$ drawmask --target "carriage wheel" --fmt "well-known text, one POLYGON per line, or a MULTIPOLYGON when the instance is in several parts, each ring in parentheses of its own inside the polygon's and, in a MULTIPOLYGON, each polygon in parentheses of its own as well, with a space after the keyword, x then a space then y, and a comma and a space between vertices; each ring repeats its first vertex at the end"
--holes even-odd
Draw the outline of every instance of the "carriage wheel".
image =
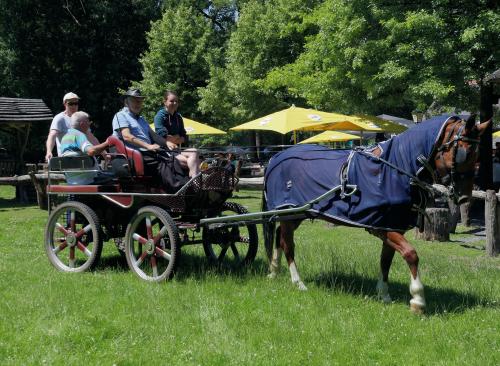
POLYGON ((140 209, 132 219, 127 228, 125 236, 125 255, 130 269, 141 278, 148 281, 154 281, 159 282, 171 278, 174 273, 177 258, 180 254, 179 239, 178 229, 174 221, 166 211, 160 208, 152 206, 148 206, 140 209))
MULTIPOLYGON (((248 265, 253 261, 257 253, 258 243, 258 238, 257 229, 255 224, 249 224, 244 226, 234 226, 210 229, 206 227, 203 230, 203 245, 205 253, 209 260, 218 265, 225 263, 234 263, 237 265, 248 265)), ((225 202, 222 207, 222 211, 220 216, 225 216, 237 214, 243 214, 248 212, 244 207, 236 203, 230 202, 225 202)))
POLYGON ((67 272, 82 272, 94 268, 100 258, 102 247, 102 239, 100 235, 100 227, 99 220, 95 212, 91 208, 84 204, 79 202, 66 202, 56 207, 49 217, 45 232, 45 247, 48 258, 52 265, 59 270, 67 272))

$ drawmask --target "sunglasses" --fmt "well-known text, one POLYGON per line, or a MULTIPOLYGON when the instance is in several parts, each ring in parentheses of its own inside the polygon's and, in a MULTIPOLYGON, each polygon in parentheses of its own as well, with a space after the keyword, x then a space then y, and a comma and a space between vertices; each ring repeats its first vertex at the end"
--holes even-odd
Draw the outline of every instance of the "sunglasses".
POLYGON ((79 102, 68 102, 67 104, 70 106, 78 106, 79 104, 79 102))

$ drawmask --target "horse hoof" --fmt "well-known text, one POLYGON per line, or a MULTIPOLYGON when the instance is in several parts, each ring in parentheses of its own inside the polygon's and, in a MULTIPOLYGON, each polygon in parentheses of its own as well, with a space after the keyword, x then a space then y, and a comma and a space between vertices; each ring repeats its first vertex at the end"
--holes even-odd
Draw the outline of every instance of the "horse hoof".
POLYGON ((385 304, 390 304, 392 302, 392 298, 388 294, 386 295, 380 295, 379 294, 378 299, 381 301, 385 304))
POLYGON ((424 313, 425 305, 423 307, 421 303, 419 303, 410 301, 410 309, 412 313, 417 315, 421 315, 424 313))
POLYGON ((297 284, 297 288, 301 291, 306 291, 308 290, 304 283, 302 282, 298 282, 297 284))
POLYGON ((275 272, 272 272, 268 274, 267 277, 267 278, 271 279, 275 279, 277 275, 275 272))

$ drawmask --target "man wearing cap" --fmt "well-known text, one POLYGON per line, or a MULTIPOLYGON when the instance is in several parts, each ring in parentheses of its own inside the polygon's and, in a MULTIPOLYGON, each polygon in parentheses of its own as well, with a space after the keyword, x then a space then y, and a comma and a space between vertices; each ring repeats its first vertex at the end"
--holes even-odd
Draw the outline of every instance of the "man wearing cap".
POLYGON ((176 184, 175 180, 183 181, 180 177, 175 177, 177 172, 173 160, 169 166, 168 159, 161 158, 161 153, 166 151, 175 159, 177 164, 189 169, 189 177, 195 176, 199 171, 199 164, 198 155, 195 151, 188 157, 172 151, 168 147, 165 139, 154 132, 146 121, 140 114, 142 110, 144 97, 141 93, 139 89, 130 89, 123 95, 124 99, 124 108, 114 115, 113 122, 113 134, 124 141, 127 146, 136 150, 140 150, 144 158, 146 169, 149 170, 148 174, 157 175, 161 177, 162 182, 166 188, 174 186, 176 184), (157 155, 151 154, 151 152, 157 152, 157 155))
MULTIPOLYGON (((72 92, 66 93, 63 98, 63 103, 65 110, 55 116, 52 121, 46 143, 46 154, 45 159, 47 162, 53 157, 52 153, 55 143, 57 146, 57 154, 60 156, 62 152, 60 147, 62 138, 71 126, 71 116, 78 111, 79 99, 78 95, 72 92)), ((91 143, 95 145, 99 144, 98 141, 89 129, 87 130, 86 136, 91 143)))

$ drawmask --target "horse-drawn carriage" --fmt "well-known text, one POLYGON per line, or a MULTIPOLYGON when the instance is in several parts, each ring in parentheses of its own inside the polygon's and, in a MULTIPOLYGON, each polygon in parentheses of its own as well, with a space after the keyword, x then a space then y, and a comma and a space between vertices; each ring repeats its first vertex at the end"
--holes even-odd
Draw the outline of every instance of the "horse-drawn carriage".
MULTIPOLYGON (((253 261, 257 250, 257 233, 255 224, 262 223, 272 278, 276 275, 283 252, 286 257, 292 281, 301 289, 307 289, 298 273, 294 257, 294 232, 304 218, 319 218, 337 224, 364 228, 382 240, 379 278, 376 291, 383 301, 390 302, 388 287, 389 270, 396 250, 405 259, 410 270, 410 304, 413 311, 420 312, 425 308, 424 290, 418 274, 419 256, 404 236, 405 232, 416 225, 419 215, 421 228, 427 204, 436 193, 432 183, 441 183, 448 186, 450 196, 459 204, 471 197, 475 163, 478 157, 480 137, 490 122, 477 125, 472 117, 466 122, 457 117, 438 116, 372 148, 349 151, 335 151, 311 145, 291 148, 275 156, 271 161, 266 172, 263 204, 265 211, 248 215, 241 206, 227 202, 236 181, 229 169, 218 163, 193 178, 175 194, 168 194, 151 185, 144 173, 141 156, 137 151, 127 150, 117 138, 111 142, 132 173, 102 185, 69 186, 49 185, 48 195, 61 194, 72 199, 55 207, 49 218, 46 231, 46 250, 53 265, 64 271, 83 271, 93 266, 99 257, 103 239, 113 238, 120 243, 123 237, 125 255, 130 268, 144 280, 160 281, 172 275, 182 245, 202 242, 207 256, 216 261, 225 260, 229 250, 243 263, 253 261), (188 230, 203 231, 202 240, 189 240, 188 230), (233 211, 236 215, 219 217, 223 211, 233 211), (244 248, 244 255, 240 257, 238 249, 244 248), (274 228, 277 221, 281 227, 274 228)), ((51 161, 51 171, 59 161, 59 171, 67 171, 62 160, 51 161)))
POLYGON ((252 225, 217 228, 202 227, 199 222, 203 218, 220 216, 225 213, 240 214, 246 213, 246 209, 237 203, 227 202, 237 181, 224 159, 213 159, 207 169, 192 178, 174 193, 168 193, 150 177, 144 174, 144 163, 141 155, 138 151, 125 147, 122 141, 113 136, 107 139, 111 147, 109 170, 115 173, 97 184, 72 185, 54 183, 50 176, 56 174, 74 175, 96 173, 95 160, 88 156, 52 158, 49 163, 48 196, 49 217, 45 232, 45 247, 50 262, 59 270, 69 272, 81 272, 95 267, 100 258, 103 242, 113 240, 121 254, 125 256, 130 269, 142 279, 152 281, 161 281, 173 276, 182 246, 193 244, 203 244, 204 251, 209 260, 219 263, 228 261, 249 264, 256 256, 258 241, 256 226, 252 225))

